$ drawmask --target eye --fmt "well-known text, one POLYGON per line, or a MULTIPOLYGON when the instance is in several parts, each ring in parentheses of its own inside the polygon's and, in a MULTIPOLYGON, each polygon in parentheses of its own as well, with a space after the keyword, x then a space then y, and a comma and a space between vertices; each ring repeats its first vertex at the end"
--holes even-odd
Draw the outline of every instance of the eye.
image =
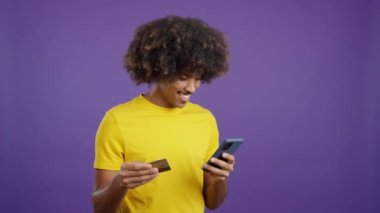
POLYGON ((178 79, 182 81, 188 80, 186 79, 189 78, 185 75, 181 75, 181 77, 180 75, 178 79))

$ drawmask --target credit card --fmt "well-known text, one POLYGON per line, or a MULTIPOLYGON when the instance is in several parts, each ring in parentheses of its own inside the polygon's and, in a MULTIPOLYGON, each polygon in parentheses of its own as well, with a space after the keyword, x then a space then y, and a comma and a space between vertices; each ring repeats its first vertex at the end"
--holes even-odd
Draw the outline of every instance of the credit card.
POLYGON ((163 172, 171 170, 170 165, 169 165, 167 160, 166 159, 163 159, 155 161, 148 163, 152 165, 152 167, 157 168, 158 168, 158 169, 160 173, 163 172))

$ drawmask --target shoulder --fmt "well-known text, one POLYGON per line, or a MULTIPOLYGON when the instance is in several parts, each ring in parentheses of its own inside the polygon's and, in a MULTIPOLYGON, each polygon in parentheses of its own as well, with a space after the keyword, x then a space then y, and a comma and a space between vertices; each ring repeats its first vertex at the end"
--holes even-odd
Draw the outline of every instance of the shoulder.
POLYGON ((136 103, 135 99, 137 98, 135 98, 131 100, 123 103, 118 103, 120 104, 115 105, 107 110, 106 113, 107 115, 111 115, 115 117, 118 117, 127 115, 131 113, 133 113, 136 108, 136 103))

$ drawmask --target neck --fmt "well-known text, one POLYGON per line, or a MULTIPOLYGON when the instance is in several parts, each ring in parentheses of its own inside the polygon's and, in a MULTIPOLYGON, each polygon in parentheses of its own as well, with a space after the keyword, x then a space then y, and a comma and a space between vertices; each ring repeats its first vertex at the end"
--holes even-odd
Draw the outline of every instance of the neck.
POLYGON ((149 101, 154 104, 162 107, 166 107, 169 108, 170 106, 165 102, 162 94, 158 88, 157 89, 157 85, 155 85, 146 93, 142 95, 149 101))

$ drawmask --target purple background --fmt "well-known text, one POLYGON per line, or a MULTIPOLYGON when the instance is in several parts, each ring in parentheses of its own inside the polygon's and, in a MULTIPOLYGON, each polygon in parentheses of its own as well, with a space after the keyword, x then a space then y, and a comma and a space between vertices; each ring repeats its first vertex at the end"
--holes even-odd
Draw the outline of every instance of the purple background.
POLYGON ((380 212, 380 69, 380 1, 352 0, 271 0, 229 1, 225 0, 193 1, 131 1, 123 0, 101 1, 2 0, 0 6, 1 101, 0 110, 0 212, 91 212, 90 198, 93 180, 93 144, 97 127, 105 111, 112 106, 146 91, 146 87, 135 87, 122 69, 122 57, 137 26, 148 20, 170 14, 198 17, 227 33, 231 51, 231 71, 229 75, 201 88, 192 100, 212 109, 218 120, 222 137, 243 137, 247 141, 238 152, 236 169, 230 180, 230 193, 225 203, 217 212, 252 212, 269 213, 328 212, 371 213, 380 212))

